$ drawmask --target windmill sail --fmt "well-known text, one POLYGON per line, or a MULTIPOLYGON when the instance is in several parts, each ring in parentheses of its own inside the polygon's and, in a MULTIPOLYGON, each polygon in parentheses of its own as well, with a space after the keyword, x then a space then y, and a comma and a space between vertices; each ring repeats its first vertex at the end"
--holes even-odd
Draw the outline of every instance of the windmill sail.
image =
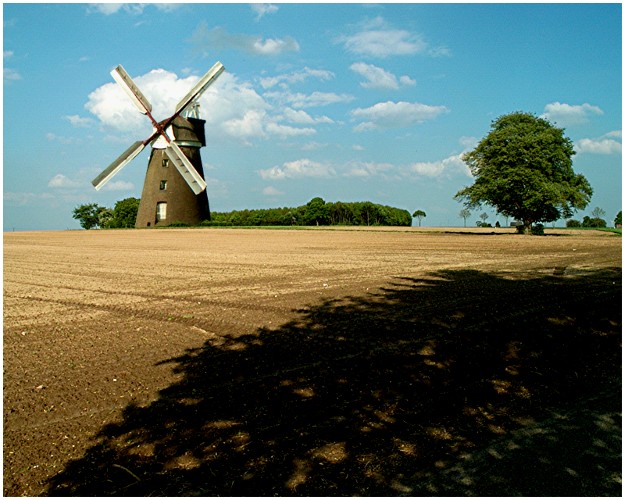
POLYGON ((176 144, 172 141, 165 150, 166 153, 169 158, 174 164, 193 192, 197 195, 206 189, 206 183, 198 173, 195 168, 176 144))
POLYGON ((210 86, 221 74, 226 69, 221 62, 217 62, 198 82, 189 92, 177 105, 175 109, 175 115, 180 114, 187 106, 210 86))
POLYGON ((108 167, 95 178, 92 183, 97 191, 104 186, 114 175, 139 154, 145 148, 145 143, 141 141, 137 141, 125 151, 108 167))
POLYGON ((111 71, 111 75, 131 99, 133 103, 142 114, 148 114, 152 112, 152 107, 150 103, 135 84, 125 70, 122 65, 118 65, 115 69, 111 71))

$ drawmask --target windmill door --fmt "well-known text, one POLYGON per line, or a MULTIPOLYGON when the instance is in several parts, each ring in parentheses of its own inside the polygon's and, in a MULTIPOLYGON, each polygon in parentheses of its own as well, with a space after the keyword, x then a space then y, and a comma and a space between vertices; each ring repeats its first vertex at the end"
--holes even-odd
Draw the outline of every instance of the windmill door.
POLYGON ((167 203, 165 202, 159 202, 157 203, 156 212, 156 219, 157 223, 162 220, 166 220, 167 212, 167 203))

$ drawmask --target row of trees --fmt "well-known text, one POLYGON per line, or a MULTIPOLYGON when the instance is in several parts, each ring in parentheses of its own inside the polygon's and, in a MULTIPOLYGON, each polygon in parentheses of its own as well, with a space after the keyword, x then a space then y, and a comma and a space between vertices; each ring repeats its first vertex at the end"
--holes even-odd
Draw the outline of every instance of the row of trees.
POLYGON ((203 224, 214 226, 289 226, 293 225, 306 226, 317 225, 410 226, 412 222, 411 214, 406 210, 393 207, 366 202, 325 202, 321 197, 315 197, 305 205, 293 208, 287 207, 281 208, 246 210, 237 210, 229 212, 213 212, 211 221, 203 224))
MULTIPOLYGON (((324 225, 411 226, 412 220, 409 211, 393 207, 366 202, 326 202, 317 196, 305 205, 293 208, 282 208, 239 210, 228 212, 212 212, 212 220, 203 222, 204 226, 259 226, 324 225)), ((140 200, 136 198, 127 198, 116 203, 113 209, 101 206, 95 203, 78 206, 73 210, 73 218, 78 220, 83 229, 134 228, 140 200)), ((414 217, 425 218, 425 211, 416 211, 414 217)))
MULTIPOLYGON (((582 221, 575 219, 570 219, 566 221, 566 227, 572 227, 599 228, 604 228, 608 225, 607 221, 603 218, 606 214, 605 210, 604 210, 599 207, 595 207, 591 213, 592 217, 585 215, 582 221)), ((478 227, 492 227, 491 223, 487 223, 489 215, 485 212, 479 215, 480 220, 475 223, 478 227)), ((466 227, 467 220, 473 213, 465 207, 459 212, 459 217, 464 219, 464 226, 466 227)), ((620 210, 614 220, 614 227, 620 227, 622 224, 622 213, 620 210)), ((504 216, 506 226, 507 226, 509 217, 504 216)), ((499 221, 496 221, 495 226, 500 227, 499 221)))

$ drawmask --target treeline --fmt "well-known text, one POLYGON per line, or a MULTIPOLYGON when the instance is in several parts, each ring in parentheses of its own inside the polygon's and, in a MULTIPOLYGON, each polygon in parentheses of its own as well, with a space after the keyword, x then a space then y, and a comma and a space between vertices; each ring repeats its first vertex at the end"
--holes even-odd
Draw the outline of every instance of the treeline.
POLYGON ((242 210, 236 210, 229 212, 212 212, 210 221, 205 221, 202 225, 211 226, 292 226, 333 225, 366 226, 409 226, 413 223, 409 211, 393 207, 366 202, 325 202, 321 197, 316 197, 305 205, 293 208, 286 207, 281 208, 242 210))

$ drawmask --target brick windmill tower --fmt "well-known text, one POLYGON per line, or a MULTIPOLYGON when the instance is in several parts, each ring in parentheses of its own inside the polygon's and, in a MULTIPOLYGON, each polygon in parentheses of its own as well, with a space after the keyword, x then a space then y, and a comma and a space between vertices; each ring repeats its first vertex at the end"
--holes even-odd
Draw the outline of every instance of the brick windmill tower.
POLYGON ((121 65, 112 71, 111 75, 127 94, 139 111, 149 117, 154 127, 152 135, 143 141, 137 141, 124 152, 108 167, 91 182, 97 191, 147 146, 151 142, 152 149, 145 178, 135 228, 167 226, 174 222, 181 222, 192 226, 210 218, 210 213, 200 153, 200 148, 205 146, 204 121, 199 118, 199 105, 196 100, 218 77, 226 68, 218 61, 177 105, 172 116, 161 122, 157 122, 151 114, 152 106, 141 92, 121 65))

